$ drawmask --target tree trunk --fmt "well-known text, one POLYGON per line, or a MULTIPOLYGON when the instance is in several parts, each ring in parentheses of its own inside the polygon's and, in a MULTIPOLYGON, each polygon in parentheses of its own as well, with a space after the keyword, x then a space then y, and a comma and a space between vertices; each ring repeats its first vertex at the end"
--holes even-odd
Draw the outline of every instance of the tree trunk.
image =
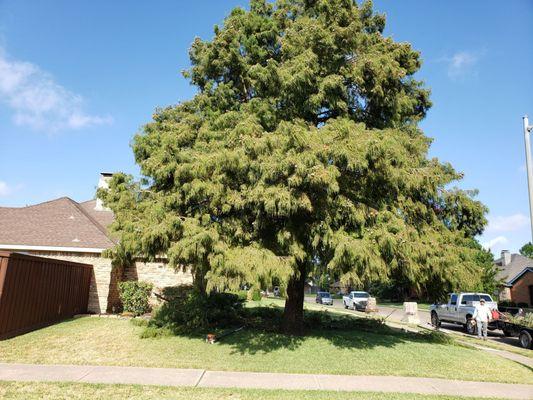
POLYGON ((202 268, 202 266, 198 265, 195 269, 193 273, 193 286, 195 290, 199 293, 204 296, 208 294, 206 289, 207 283, 205 277, 205 268, 202 268))
POLYGON ((299 269, 300 270, 298 275, 290 278, 287 288, 287 298, 286 300, 282 323, 282 332, 293 335, 303 335, 304 331, 303 316, 304 288, 306 276, 305 271, 305 267, 299 269))

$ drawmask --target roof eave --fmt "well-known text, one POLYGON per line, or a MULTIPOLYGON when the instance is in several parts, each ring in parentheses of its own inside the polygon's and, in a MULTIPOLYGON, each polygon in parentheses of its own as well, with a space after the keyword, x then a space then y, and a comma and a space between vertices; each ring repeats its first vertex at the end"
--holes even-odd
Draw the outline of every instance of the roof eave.
POLYGON ((103 248, 78 247, 58 246, 44 246, 30 245, 8 244, 0 244, 0 250, 11 250, 34 251, 42 251, 63 252, 86 253, 93 253, 100 254, 107 249, 103 248))

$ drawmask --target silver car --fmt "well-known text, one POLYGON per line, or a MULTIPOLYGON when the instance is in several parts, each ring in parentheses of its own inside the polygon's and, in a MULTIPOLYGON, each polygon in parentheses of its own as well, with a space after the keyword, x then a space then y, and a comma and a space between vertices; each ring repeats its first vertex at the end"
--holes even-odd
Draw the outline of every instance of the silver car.
POLYGON ((322 304, 325 305, 333 305, 333 299, 330 293, 328 292, 318 292, 316 296, 316 303, 322 304))

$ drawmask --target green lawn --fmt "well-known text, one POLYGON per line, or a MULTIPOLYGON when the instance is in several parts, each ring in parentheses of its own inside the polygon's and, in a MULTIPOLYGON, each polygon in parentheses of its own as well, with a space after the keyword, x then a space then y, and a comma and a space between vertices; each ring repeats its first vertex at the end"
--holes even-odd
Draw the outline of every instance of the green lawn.
MULTIPOLYGON (((378 298, 377 304, 378 302, 378 307, 381 306, 388 307, 399 308, 403 309, 403 302, 393 302, 385 300, 379 300, 378 298)), ((429 309, 431 305, 430 303, 420 303, 419 301, 418 305, 418 309, 420 310, 424 310, 429 311, 429 309)))
MULTIPOLYGON (((144 400, 214 400, 319 400, 323 399, 338 400, 453 400, 457 397, 425 395, 352 392, 314 391, 253 390, 225 389, 182 388, 130 385, 105 385, 70 383, 35 383, 31 382, 17 383, 0 381, 0 398, 8 400, 39 400, 43 399, 66 400, 98 399, 115 400, 129 399, 144 400)), ((464 400, 472 399, 465 396, 464 400)))
POLYGON ((135 326, 126 320, 103 318, 80 318, 55 325, 8 340, 0 342, 0 362, 58 364, 77 364, 191 368, 245 371, 272 372, 391 375, 433 377, 467 380, 481 380, 518 383, 533 383, 533 375, 527 367, 484 352, 455 345, 433 343, 411 335, 392 332, 386 334, 357 331, 313 331, 303 338, 288 337, 280 334, 254 332, 243 330, 214 345, 206 344, 203 337, 192 337, 178 336, 142 339, 138 336, 144 328, 135 326))

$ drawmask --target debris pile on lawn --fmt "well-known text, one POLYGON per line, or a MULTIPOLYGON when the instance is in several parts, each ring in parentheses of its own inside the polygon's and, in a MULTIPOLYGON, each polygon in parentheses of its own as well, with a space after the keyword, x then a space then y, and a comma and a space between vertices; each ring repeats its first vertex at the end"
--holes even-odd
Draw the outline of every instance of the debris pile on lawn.
POLYGON ((518 325, 524 326, 529 328, 533 328, 533 313, 527 313, 523 316, 510 316, 508 317, 510 322, 515 324, 518 325))

